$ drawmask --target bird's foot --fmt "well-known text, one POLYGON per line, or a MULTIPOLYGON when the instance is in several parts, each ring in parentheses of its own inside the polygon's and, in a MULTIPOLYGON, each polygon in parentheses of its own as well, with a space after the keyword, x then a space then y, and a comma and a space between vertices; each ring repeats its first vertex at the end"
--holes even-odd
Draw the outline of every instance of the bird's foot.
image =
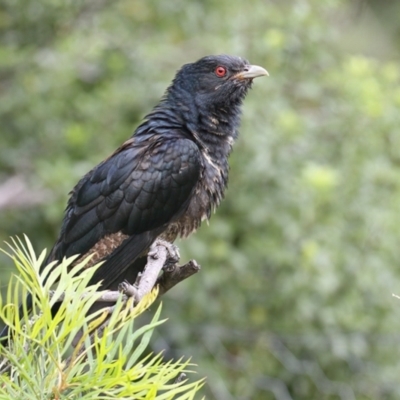
POLYGON ((151 246, 147 255, 147 263, 142 273, 138 275, 134 284, 135 285, 131 285, 127 282, 123 282, 120 286, 120 289, 124 294, 133 296, 136 304, 143 298, 143 296, 151 291, 155 285, 162 271, 161 275, 167 271, 174 269, 180 258, 179 250, 178 247, 171 243, 161 239, 157 239, 151 246))
POLYGON ((125 280, 118 285, 118 291, 128 297, 133 297, 136 304, 139 300, 139 297, 138 290, 137 286, 131 284, 126 280, 125 280))
POLYGON ((169 242, 162 239, 157 239, 153 245, 149 253, 150 257, 157 253, 157 247, 160 246, 164 246, 167 251, 167 257, 163 267, 163 270, 167 270, 175 265, 179 262, 180 258, 179 248, 175 245, 174 244, 169 242))

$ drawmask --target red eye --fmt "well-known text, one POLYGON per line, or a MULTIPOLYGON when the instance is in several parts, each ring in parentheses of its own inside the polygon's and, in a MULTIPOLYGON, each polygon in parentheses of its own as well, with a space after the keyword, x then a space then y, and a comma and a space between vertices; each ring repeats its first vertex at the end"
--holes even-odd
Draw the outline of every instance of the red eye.
POLYGON ((215 70, 215 74, 219 77, 224 77, 226 75, 227 71, 225 67, 221 66, 217 66, 215 70))

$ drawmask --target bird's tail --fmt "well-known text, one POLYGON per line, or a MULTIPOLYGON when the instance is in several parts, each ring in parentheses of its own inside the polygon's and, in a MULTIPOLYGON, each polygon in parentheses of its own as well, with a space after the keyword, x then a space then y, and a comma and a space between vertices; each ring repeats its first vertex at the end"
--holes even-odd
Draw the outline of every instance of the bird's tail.
MULTIPOLYGON (((139 273, 143 271, 147 261, 147 250, 163 229, 159 229, 133 236, 129 238, 118 248, 113 251, 109 256, 104 259, 104 263, 97 269, 88 285, 102 282, 101 290, 117 290, 118 284, 126 280, 133 283, 139 273)), ((0 333, 0 345, 4 346, 8 346, 11 336, 9 327, 6 325, 0 333)), ((22 316, 25 308, 29 314, 32 310, 33 304, 33 296, 30 294, 26 297, 25 304, 19 306, 19 315, 22 316)), ((41 270, 51 262, 56 259, 54 248, 41 266, 41 270)), ((98 303, 89 311, 91 313, 100 308, 104 308, 104 304, 98 303)), ((59 306, 56 302, 52 309, 53 316, 57 311, 59 306)), ((57 267, 57 262, 53 267, 57 267)))

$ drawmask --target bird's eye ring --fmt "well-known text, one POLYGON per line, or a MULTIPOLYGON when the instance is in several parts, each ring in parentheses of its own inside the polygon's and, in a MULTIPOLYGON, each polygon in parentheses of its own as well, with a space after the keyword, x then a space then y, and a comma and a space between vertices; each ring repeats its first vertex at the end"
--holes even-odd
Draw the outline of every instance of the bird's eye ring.
POLYGON ((215 70, 215 74, 219 77, 224 77, 226 75, 227 71, 225 67, 221 66, 217 66, 215 70))

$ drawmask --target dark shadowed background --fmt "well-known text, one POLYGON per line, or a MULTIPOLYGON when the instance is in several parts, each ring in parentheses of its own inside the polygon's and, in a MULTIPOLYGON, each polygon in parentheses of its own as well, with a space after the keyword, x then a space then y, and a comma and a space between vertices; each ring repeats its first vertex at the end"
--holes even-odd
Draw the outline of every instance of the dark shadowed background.
MULTIPOLYGON (((2 0, 0 12, 0 241, 26 232, 38 251, 52 246, 58 231, 69 191, 83 174, 112 152, 130 134, 163 93, 179 66, 208 54, 228 53, 242 56, 270 70, 270 78, 257 80, 245 103, 241 135, 231 159, 231 177, 226 199, 215 216, 187 241, 179 243, 183 260, 194 258, 203 266, 201 273, 180 285, 164 297, 163 316, 170 320, 158 330, 153 343, 154 351, 166 350, 167 357, 191 356, 200 375, 208 377, 204 393, 211 400, 269 400, 400 399, 400 301, 391 296, 400 292, 400 70, 399 63, 400 27, 400 5, 399 1, 281 0, 213 0, 183 1, 89 0, 85 1, 25 0, 2 0)), ((0 255, 1 287, 6 288, 12 261, 0 255)))

